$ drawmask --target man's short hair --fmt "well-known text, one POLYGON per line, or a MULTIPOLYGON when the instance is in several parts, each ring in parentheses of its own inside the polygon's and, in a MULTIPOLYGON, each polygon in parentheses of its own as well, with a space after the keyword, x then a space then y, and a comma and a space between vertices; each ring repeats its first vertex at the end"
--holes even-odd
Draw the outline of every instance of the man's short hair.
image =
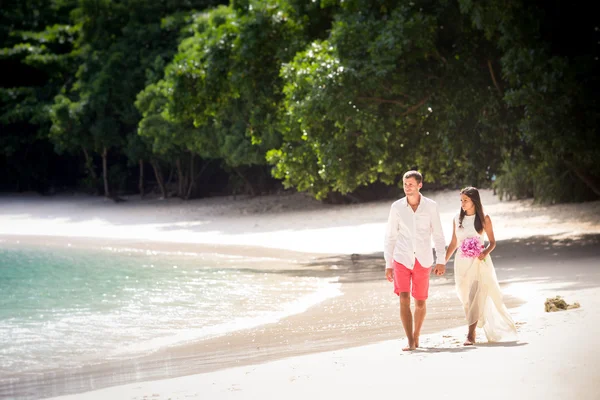
POLYGON ((422 183, 423 179, 422 174, 419 172, 415 170, 411 170, 411 171, 406 172, 403 177, 403 179, 413 178, 417 181, 418 185, 420 183, 422 183))

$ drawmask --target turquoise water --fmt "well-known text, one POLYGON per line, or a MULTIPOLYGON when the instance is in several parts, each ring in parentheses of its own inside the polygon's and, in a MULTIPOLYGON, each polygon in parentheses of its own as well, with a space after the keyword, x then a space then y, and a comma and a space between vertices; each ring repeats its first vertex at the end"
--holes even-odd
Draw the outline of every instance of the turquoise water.
POLYGON ((244 267, 243 261, 215 255, 162 253, 132 250, 60 248, 55 246, 28 246, 0 243, 0 375, 24 373, 60 368, 73 368, 105 360, 128 358, 149 353, 164 347, 226 334, 232 331, 274 322, 286 316, 303 311, 312 305, 339 294, 339 285, 335 281, 311 277, 301 277, 244 267))

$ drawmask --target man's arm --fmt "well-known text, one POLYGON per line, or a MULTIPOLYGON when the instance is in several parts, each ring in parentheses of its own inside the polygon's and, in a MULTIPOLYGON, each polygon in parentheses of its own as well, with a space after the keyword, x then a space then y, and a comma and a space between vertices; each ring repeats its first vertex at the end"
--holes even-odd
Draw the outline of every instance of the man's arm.
POLYGON ((385 233, 384 244, 384 256, 386 263, 386 269, 393 269, 393 254, 395 245, 397 240, 399 229, 398 230, 399 224, 398 215, 392 204, 389 215, 385 233))

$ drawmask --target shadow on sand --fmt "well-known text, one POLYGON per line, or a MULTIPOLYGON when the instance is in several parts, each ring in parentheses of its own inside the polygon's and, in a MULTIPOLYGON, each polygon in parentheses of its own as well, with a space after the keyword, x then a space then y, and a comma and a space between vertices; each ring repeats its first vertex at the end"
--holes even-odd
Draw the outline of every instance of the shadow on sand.
POLYGON ((475 347, 485 347, 489 348, 506 347, 519 347, 528 345, 530 343, 526 342, 513 341, 511 342, 495 342, 477 343, 476 342, 475 347))
MULTIPOLYGON (((589 279, 591 275, 600 275, 600 268, 592 261, 600 259, 600 234, 586 234, 575 238, 558 239, 550 236, 535 236, 523 239, 514 239, 498 241, 492 256, 499 281, 571 282, 571 289, 596 288, 600 279, 589 279)), ((308 272, 320 276, 340 276, 340 282, 364 282, 384 279, 385 265, 382 252, 367 254, 358 254, 320 257, 303 264, 300 268, 272 272, 303 275, 308 272)), ((447 265, 446 273, 443 277, 431 276, 432 285, 454 285, 453 258, 447 265)))

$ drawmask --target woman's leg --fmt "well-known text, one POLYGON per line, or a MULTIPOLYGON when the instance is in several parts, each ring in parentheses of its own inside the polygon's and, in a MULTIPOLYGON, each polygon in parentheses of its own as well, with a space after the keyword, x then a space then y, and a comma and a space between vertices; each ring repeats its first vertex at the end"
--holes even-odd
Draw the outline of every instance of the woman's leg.
POLYGON ((475 344, 476 333, 477 321, 469 326, 468 332, 467 339, 464 343, 465 346, 467 346, 475 344))
POLYGON ((467 319, 469 323, 467 339, 463 345, 472 345, 475 343, 477 322, 478 322, 479 310, 480 305, 479 304, 478 294, 479 290, 479 281, 474 281, 471 286, 469 294, 469 308, 467 316, 467 319))

